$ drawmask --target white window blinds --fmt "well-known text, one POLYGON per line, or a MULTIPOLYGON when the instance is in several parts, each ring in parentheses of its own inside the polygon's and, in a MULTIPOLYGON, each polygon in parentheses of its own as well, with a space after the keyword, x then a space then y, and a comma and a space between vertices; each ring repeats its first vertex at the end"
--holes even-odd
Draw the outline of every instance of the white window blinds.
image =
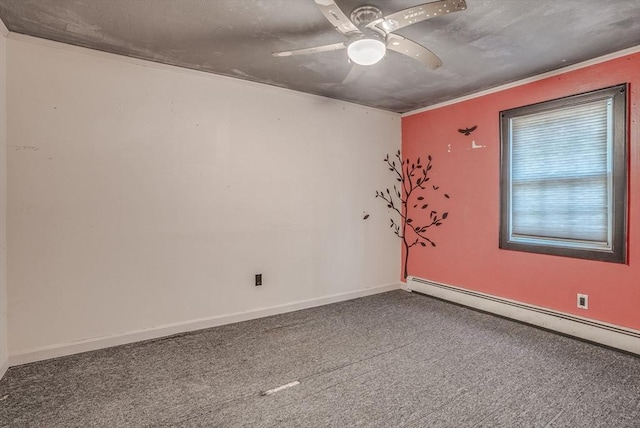
POLYGON ((586 244, 609 247, 611 240, 611 130, 611 99, 601 99, 582 104, 511 118, 511 190, 511 237, 527 239, 543 238, 574 240, 576 245, 586 244))

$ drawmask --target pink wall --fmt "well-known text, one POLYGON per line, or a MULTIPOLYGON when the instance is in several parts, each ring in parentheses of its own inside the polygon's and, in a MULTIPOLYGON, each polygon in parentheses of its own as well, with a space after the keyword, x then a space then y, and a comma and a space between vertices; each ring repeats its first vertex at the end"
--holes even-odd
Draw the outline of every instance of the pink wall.
POLYGON ((449 211, 449 219, 440 227, 431 229, 430 236, 437 242, 437 247, 412 248, 408 271, 410 275, 503 297, 560 311, 636 329, 640 328, 640 52, 609 61, 480 97, 405 117, 402 123, 403 140, 402 144, 403 154, 411 158, 431 154, 433 159, 432 181, 452 196, 441 209, 449 211), (629 158, 630 162, 628 237, 628 265, 617 264, 503 250, 498 248, 499 224, 499 111, 610 86, 625 82, 630 84, 629 158), (589 294, 589 310, 577 309, 576 293, 589 294), (478 129, 467 138, 456 130, 478 124, 478 129), (483 148, 472 149, 472 141, 483 148))

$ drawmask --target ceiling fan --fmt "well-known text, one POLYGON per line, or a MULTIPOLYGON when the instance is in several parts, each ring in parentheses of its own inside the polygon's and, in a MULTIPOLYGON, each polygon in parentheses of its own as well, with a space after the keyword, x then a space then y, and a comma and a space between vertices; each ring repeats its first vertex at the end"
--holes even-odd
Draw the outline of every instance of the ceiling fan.
POLYGON ((369 5, 360 6, 352 11, 349 19, 333 0, 314 0, 319 9, 335 29, 347 37, 346 41, 332 44, 272 53, 273 56, 282 57, 340 50, 346 48, 348 57, 354 65, 342 83, 346 84, 352 82, 364 71, 366 66, 372 65, 378 62, 385 56, 387 49, 397 52, 410 57, 433 69, 439 68, 442 64, 441 58, 423 46, 393 32, 406 26, 438 16, 467 9, 466 0, 440 0, 415 6, 384 16, 379 8, 369 5))

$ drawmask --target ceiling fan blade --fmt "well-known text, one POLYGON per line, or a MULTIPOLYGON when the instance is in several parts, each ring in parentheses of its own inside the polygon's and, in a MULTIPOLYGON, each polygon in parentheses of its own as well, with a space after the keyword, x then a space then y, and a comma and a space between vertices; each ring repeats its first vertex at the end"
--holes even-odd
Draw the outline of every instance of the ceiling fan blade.
POLYGON ((422 4, 393 13, 385 17, 383 21, 375 25, 388 33, 418 22, 438 16, 467 9, 466 0, 441 0, 433 2, 422 4))
POLYGON ((438 56, 423 46, 404 37, 397 34, 389 34, 387 44, 387 48, 410 57, 420 62, 424 65, 433 69, 436 69, 442 66, 442 61, 438 56))
POLYGON ((327 19, 334 26, 336 30, 346 35, 352 33, 359 33, 361 32, 340 9, 333 0, 314 0, 320 10, 327 19))
POLYGON ((352 68, 343 81, 342 84, 348 84, 354 81, 360 76, 362 75, 365 70, 365 67, 357 65, 358 64, 353 64, 352 68))
POLYGON ((332 51, 340 50, 346 48, 345 42, 341 42, 333 44, 320 46, 305 48, 289 51, 273 52, 272 55, 278 57, 284 57, 289 56, 310 54, 314 53, 332 51))

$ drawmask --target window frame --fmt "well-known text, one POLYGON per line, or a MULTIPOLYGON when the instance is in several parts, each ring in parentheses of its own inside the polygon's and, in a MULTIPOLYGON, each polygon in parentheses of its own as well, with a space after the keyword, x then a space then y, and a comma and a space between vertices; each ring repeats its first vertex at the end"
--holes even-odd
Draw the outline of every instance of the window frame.
POLYGON ((499 248, 509 250, 627 264, 627 260, 628 166, 628 124, 628 84, 625 83, 601 89, 506 110, 499 112, 500 128, 500 225, 499 248), (562 246, 561 242, 571 243, 571 239, 547 239, 555 245, 547 245, 540 243, 529 243, 511 240, 511 119, 604 99, 612 99, 612 139, 611 148, 612 169, 611 212, 611 231, 612 235, 611 248, 578 248, 570 245, 562 246))

